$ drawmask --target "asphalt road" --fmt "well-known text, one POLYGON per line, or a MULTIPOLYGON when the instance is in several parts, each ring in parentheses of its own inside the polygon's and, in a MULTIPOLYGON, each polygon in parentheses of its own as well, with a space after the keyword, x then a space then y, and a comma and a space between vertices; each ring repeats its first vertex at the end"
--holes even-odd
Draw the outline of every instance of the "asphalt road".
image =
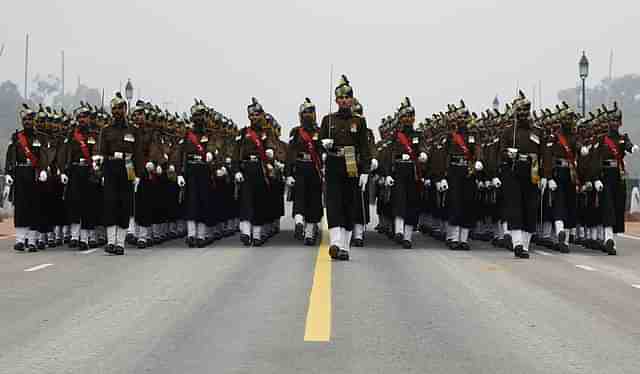
POLYGON ((124 257, 105 256, 101 251, 82 253, 60 248, 33 254, 13 252, 11 240, 0 240, 0 373, 483 373, 640 373, 640 240, 619 238, 619 257, 575 248, 571 254, 534 252, 531 260, 513 260, 511 253, 476 243, 470 253, 453 252, 427 237, 416 235, 413 250, 400 250, 376 233, 368 233, 366 248, 353 250, 351 262, 330 263, 321 247, 303 247, 293 240, 290 227, 262 248, 243 248, 235 236, 203 249, 187 249, 179 240, 146 250, 130 249, 124 257), (327 333, 326 338, 309 338, 313 325, 327 333))

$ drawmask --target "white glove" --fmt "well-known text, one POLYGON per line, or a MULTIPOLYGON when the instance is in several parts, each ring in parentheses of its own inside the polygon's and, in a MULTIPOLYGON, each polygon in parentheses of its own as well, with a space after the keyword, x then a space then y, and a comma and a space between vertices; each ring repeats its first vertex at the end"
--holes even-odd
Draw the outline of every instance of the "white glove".
POLYGON ((448 183, 446 179, 442 179, 440 183, 440 187, 442 192, 447 191, 448 189, 448 183))
POLYGON ((640 146, 636 145, 635 144, 632 148, 631 153, 636 153, 640 148, 640 146))
POLYGON ((289 187, 293 187, 295 184, 295 178, 291 176, 289 176, 288 178, 287 176, 286 183, 289 187))
POLYGON ((556 191, 558 187, 557 182, 556 184, 555 180, 552 179, 548 181, 548 186, 551 191, 556 191))
POLYGON ((156 168, 156 174, 158 175, 162 175, 163 170, 161 166, 159 164, 156 168))
POLYGON ((205 155, 205 161, 207 162, 211 162, 213 159, 213 154, 211 152, 207 152, 205 155))
POLYGON ((265 151, 266 156, 270 159, 273 159, 275 155, 273 149, 270 148, 265 151))
POLYGON ((593 183, 591 182, 587 182, 584 187, 585 189, 585 191, 591 191, 593 188, 593 183))
POLYGON ((588 155, 589 153, 589 148, 585 146, 582 146, 581 149, 581 154, 583 157, 588 155))
POLYGON ((604 187, 603 183, 599 180, 597 180, 594 184, 596 191, 600 192, 602 191, 604 187))
POLYGON ((219 177, 224 177, 226 173, 226 169, 223 167, 216 170, 216 176, 219 177))
POLYGON ((495 188, 500 188, 502 184, 499 178, 495 177, 492 179, 492 183, 495 188))
POLYGON ((94 163, 100 164, 102 163, 104 159, 103 156, 99 155, 96 155, 92 156, 92 161, 93 159, 94 163))
POLYGON ((150 161, 145 164, 145 168, 146 168, 148 172, 152 172, 154 170, 154 166, 153 162, 150 161))
POLYGON ((368 174, 361 174, 359 180, 359 185, 362 191, 365 191, 368 179, 368 174))
POLYGON ((39 177, 39 181, 42 182, 46 182, 48 177, 47 174, 47 172, 43 170, 43 171, 40 172, 39 177))
POLYGON ((322 161, 325 162, 326 162, 327 157, 327 153, 322 153, 322 161))
POLYGON ((482 171, 484 167, 482 162, 480 161, 476 161, 475 166, 475 170, 478 171, 482 171))
POLYGON ((432 182, 430 179, 426 179, 424 183, 427 188, 431 186, 432 182))
POLYGON ((418 158, 420 162, 426 162, 428 159, 428 157, 426 153, 424 152, 422 152, 420 153, 418 158))
POLYGON ((175 171, 175 167, 174 165, 170 165, 168 169, 168 171, 174 173, 175 171))
POLYGON ((387 176, 385 179, 385 186, 390 187, 392 187, 395 183, 394 179, 390 176, 387 176))
POLYGON ((183 176, 177 176, 177 183, 179 187, 184 187, 186 184, 186 182, 183 176))
POLYGON ((140 178, 136 177, 133 182, 134 188, 134 192, 137 192, 140 181, 140 178))
POLYGON ((11 186, 14 182, 14 181, 10 174, 9 176, 8 173, 5 177, 5 183, 9 186, 11 186))
POLYGON ((235 175, 235 181, 238 183, 242 183, 244 182, 244 178, 242 173, 241 172, 237 172, 235 175))
POLYGON ((379 164, 377 159, 376 158, 372 158, 371 161, 370 171, 374 171, 378 168, 379 164))
POLYGON ((60 176, 60 180, 63 185, 66 185, 67 184, 69 180, 67 175, 65 174, 61 174, 60 176))
POLYGON ((334 140, 332 139, 322 139, 321 142, 322 146, 326 149, 330 149, 332 148, 334 144, 334 140))
POLYGON ((483 181, 477 181, 477 188, 480 189, 480 190, 485 188, 485 185, 483 181))
POLYGON ((104 186, 105 182, 105 180, 103 176, 101 179, 101 185, 104 186))
POLYGON ((516 148, 507 148, 507 154, 510 159, 515 159, 518 153, 518 149, 516 148))
POLYGON ((547 186, 547 179, 545 178, 541 178, 539 186, 540 190, 544 190, 547 186))
POLYGON ((403 161, 407 161, 410 160, 410 156, 407 154, 403 154, 402 153, 401 158, 403 161))
POLYGON ((10 192, 10 186, 6 184, 3 190, 2 197, 3 201, 5 201, 9 198, 10 192))
POLYGON ((225 157, 225 163, 227 164, 231 164, 232 161, 231 158, 227 157, 226 159, 225 157))
POLYGON ((277 168, 281 170, 283 170, 285 166, 285 164, 277 160, 274 163, 276 167, 277 168))

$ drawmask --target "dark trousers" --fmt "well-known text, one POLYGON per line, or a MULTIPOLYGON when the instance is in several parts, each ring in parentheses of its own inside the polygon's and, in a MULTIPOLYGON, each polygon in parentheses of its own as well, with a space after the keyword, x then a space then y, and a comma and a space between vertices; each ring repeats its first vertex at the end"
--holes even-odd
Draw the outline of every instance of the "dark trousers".
POLYGON ((322 181, 312 162, 301 161, 297 161, 294 175, 296 182, 295 187, 293 209, 293 215, 301 214, 307 223, 319 223, 323 215, 322 196, 322 181))
POLYGON ((466 228, 472 228, 475 222, 476 213, 475 209, 476 203, 475 196, 477 188, 475 178, 468 176, 468 167, 450 166, 448 170, 447 182, 449 186, 447 193, 447 203, 449 225, 459 226, 466 228))
POLYGON ((123 229, 128 228, 129 222, 129 218, 132 214, 133 206, 133 188, 132 181, 128 181, 127 173, 124 160, 106 160, 104 164, 104 211, 103 213, 105 226, 111 226, 116 225, 123 229))
POLYGON ((531 176, 531 165, 528 163, 518 163, 514 170, 509 165, 503 172, 503 182, 502 186, 504 197, 504 212, 509 230, 523 230, 527 232, 532 233, 536 231, 536 225, 538 209, 539 195, 539 191, 538 186, 532 183, 531 176))
POLYGON ((245 180, 240 186, 240 205, 239 218, 244 221, 248 221, 253 225, 259 226, 265 224, 272 215, 268 210, 273 204, 268 201, 270 194, 271 185, 267 185, 265 180, 261 162, 244 162, 242 170, 245 180))
POLYGON ((99 213, 103 209, 96 209, 96 201, 101 201, 101 196, 99 192, 99 185, 90 179, 90 166, 72 166, 70 170, 69 180, 65 196, 65 200, 69 213, 71 223, 81 223, 81 229, 93 230, 99 221, 99 213))
POLYGON ((185 173, 186 184, 184 193, 185 215, 185 219, 195 221, 201 223, 207 223, 208 209, 210 209, 210 174, 208 165, 204 164, 193 164, 187 163, 185 173))
POLYGON ((392 217, 402 217, 406 225, 417 225, 419 210, 420 206, 419 201, 418 185, 416 183, 414 167, 413 163, 396 163, 393 175, 395 183, 392 189, 392 217))
POLYGON ((327 156, 326 171, 326 191, 327 219, 329 228, 340 227, 344 228, 349 231, 352 231, 356 218, 357 210, 361 209, 358 198, 360 191, 358 184, 359 179, 356 177, 352 178, 347 176, 346 165, 344 157, 327 156))
POLYGON ((612 226, 614 233, 625 233, 625 225, 624 216, 626 205, 626 181, 622 179, 618 168, 604 168, 601 181, 604 185, 604 189, 600 194, 600 202, 602 210, 602 223, 605 227, 612 226))

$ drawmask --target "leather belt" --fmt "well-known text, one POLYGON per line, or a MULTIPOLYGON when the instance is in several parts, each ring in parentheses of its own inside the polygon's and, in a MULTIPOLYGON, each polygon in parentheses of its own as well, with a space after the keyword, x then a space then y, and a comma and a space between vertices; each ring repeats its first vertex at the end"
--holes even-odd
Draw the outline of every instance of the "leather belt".
POLYGON ((607 160, 603 160, 602 163, 602 167, 605 168, 617 168, 618 166, 618 161, 614 159, 609 159, 607 160))
POLYGON ((312 161, 312 158, 310 153, 300 152, 298 154, 297 160, 302 161, 312 161))
POLYGON ((107 157, 108 160, 124 160, 122 159, 130 160, 132 159, 132 155, 131 153, 115 152, 114 153, 114 154, 107 157))
POLYGON ((570 167, 570 163, 567 159, 557 158, 554 161, 554 166, 557 167, 562 168, 566 168, 570 167))

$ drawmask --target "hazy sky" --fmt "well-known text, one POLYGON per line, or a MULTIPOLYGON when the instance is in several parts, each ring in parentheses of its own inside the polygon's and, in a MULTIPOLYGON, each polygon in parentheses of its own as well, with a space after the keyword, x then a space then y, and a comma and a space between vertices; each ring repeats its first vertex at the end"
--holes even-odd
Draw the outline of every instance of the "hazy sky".
POLYGON ((0 62, 0 81, 9 79, 23 85, 24 41, 27 31, 31 38, 31 74, 60 73, 60 50, 66 51, 66 91, 74 90, 79 79, 90 87, 105 88, 108 98, 129 76, 144 99, 150 99, 157 103, 170 102, 169 110, 187 111, 195 95, 241 124, 246 122, 246 106, 253 95, 287 127, 296 121, 298 105, 308 96, 315 102, 322 115, 328 110, 330 64, 335 66, 334 88, 338 73, 347 74, 364 106, 370 127, 377 127, 381 116, 395 109, 405 95, 411 97, 420 119, 463 97, 473 111, 488 108, 495 94, 511 100, 518 83, 529 95, 538 81, 543 80, 543 104, 555 104, 557 90, 576 85, 577 63, 582 49, 586 50, 591 62, 590 84, 594 84, 608 74, 610 49, 614 49, 614 74, 640 73, 640 2, 627 0, 591 1, 452 0, 448 1, 292 1, 156 1, 144 0, 78 1, 74 0, 18 1, 4 0, 0 27, 0 42, 7 44, 0 62))

